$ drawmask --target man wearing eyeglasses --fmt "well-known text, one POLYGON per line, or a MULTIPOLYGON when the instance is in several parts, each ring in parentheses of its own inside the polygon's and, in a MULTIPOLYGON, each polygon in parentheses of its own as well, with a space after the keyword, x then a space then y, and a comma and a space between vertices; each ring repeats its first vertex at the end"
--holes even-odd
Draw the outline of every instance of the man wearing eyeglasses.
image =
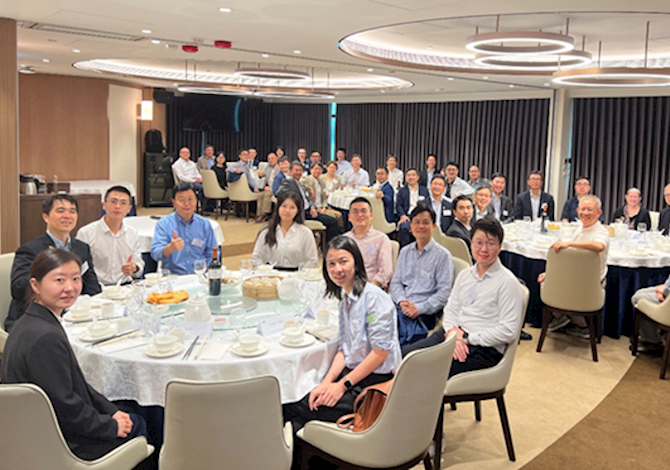
POLYGON ((103 208, 106 214, 99 220, 91 223, 79 229, 76 238, 86 243, 90 246, 95 268, 98 279, 103 285, 112 285, 123 279, 139 278, 143 272, 144 264, 141 253, 138 232, 133 228, 124 223, 124 219, 131 210, 131 194, 125 186, 113 186, 106 193, 103 208))
MULTIPOLYGON (((599 198, 593 195, 587 195, 581 198, 577 211, 582 227, 578 230, 570 241, 557 241, 549 248, 558 252, 562 249, 570 247, 594 251, 599 254, 600 270, 600 278, 602 285, 606 283, 607 269, 607 259, 610 239, 608 230, 602 225, 599 219, 602 213, 602 204, 599 198)), ((583 316, 574 315, 568 316, 555 314, 555 318, 549 323, 548 331, 555 331, 564 328, 566 333, 587 339, 590 337, 586 322, 583 316)), ((546 278, 546 273, 541 273, 538 277, 538 282, 542 283, 546 278)))
POLYGON ((211 259, 213 249, 217 244, 210 221, 194 213, 198 202, 194 185, 182 182, 176 185, 173 189, 174 196, 172 200, 175 212, 162 218, 156 225, 153 241, 151 247, 151 256, 154 260, 163 262, 163 267, 169 269, 171 274, 194 274, 193 263, 199 259, 211 259))
POLYGON ((531 171, 528 178, 527 182, 529 190, 518 195, 514 207, 514 218, 518 220, 529 216, 533 221, 541 217, 542 212, 541 208, 546 206, 546 210, 549 220, 554 220, 554 199, 552 195, 542 190, 543 182, 543 175, 538 171, 531 171))

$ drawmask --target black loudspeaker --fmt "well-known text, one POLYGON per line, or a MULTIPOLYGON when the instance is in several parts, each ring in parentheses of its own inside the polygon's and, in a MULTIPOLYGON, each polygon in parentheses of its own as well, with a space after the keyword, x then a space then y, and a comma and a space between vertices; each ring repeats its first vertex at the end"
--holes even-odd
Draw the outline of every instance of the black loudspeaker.
POLYGON ((154 100, 158 103, 167 104, 171 104, 174 100, 174 93, 163 89, 154 89, 153 96, 154 100))

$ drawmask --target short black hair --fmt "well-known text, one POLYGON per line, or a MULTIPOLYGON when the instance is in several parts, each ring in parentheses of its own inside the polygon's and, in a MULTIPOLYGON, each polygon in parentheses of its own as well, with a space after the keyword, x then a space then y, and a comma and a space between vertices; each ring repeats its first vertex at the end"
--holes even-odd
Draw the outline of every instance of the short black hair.
POLYGON ((386 157, 387 160, 391 158, 395 159, 397 163, 398 160, 398 157, 392 154, 391 154, 386 157))
POLYGON ((579 177, 575 178, 575 184, 577 181, 584 180, 585 180, 589 182, 590 185, 591 183, 591 182, 589 178, 585 176, 577 176, 579 177))
POLYGON ((341 151, 345 153, 346 156, 346 149, 344 147, 340 147, 336 150, 339 151, 341 151))
POLYGON ((303 167, 302 163, 298 161, 293 161, 290 166, 289 169, 289 171, 293 171, 291 170, 296 166, 300 166, 302 170, 303 167))
POLYGON ((207 144, 205 145, 203 150, 207 150, 205 149, 210 148, 214 149, 214 146, 210 144, 207 144))
POLYGON ((178 182, 173 188, 173 199, 176 198, 176 195, 181 192, 192 191, 197 198, 197 191, 195 187, 192 183, 184 182, 178 182))
POLYGON ((410 221, 419 215, 424 212, 428 212, 434 225, 436 222, 436 215, 433 209, 429 205, 425 204, 419 204, 410 212, 410 221))
POLYGON ((405 170, 405 175, 406 175, 411 171, 413 171, 419 175, 419 171, 414 167, 411 167, 405 170))
POLYGON ((372 207, 371 203, 369 199, 361 196, 359 196, 352 200, 352 201, 350 204, 350 208, 353 204, 360 203, 365 203, 369 206, 371 211, 372 211, 372 207))
POLYGON ((442 180, 446 187, 446 182, 445 178, 441 175, 436 175, 432 177, 431 183, 432 185, 432 181, 438 179, 442 180))
POLYGON ((471 203, 474 207, 474 204, 472 200, 469 196, 465 195, 460 195, 453 199, 453 210, 456 211, 458 207, 458 203, 462 201, 467 201, 471 203))
POLYGON ((130 199, 132 200, 132 196, 129 190, 124 186, 120 185, 116 185, 109 188, 105 194, 104 200, 106 201, 110 193, 114 192, 118 192, 126 194, 129 198, 130 199))
POLYGON ((445 166, 445 168, 449 166, 454 166, 458 169, 460 170, 460 169, 459 165, 455 162, 453 161, 449 161, 445 166))
POLYGON ((500 172, 496 172, 492 174, 490 178, 491 181, 496 178, 499 177, 500 177, 506 180, 506 177, 500 172))
POLYGON ((331 249, 341 249, 347 251, 353 256, 355 268, 353 294, 359 296, 363 291, 367 282, 367 278, 364 261, 361 253, 356 242, 348 236, 340 235, 332 239, 328 244, 322 265, 323 276, 326 282, 326 286, 325 297, 335 297, 340 301, 342 298, 342 288, 336 285, 332 280, 328 272, 326 260, 327 254, 331 249))
POLYGON ((290 158, 285 155, 283 156, 278 159, 278 163, 281 162, 287 161, 285 162, 290 162, 290 158))
POLYGON ((248 149, 246 148, 243 148, 239 149, 237 154, 239 155, 237 156, 242 155, 240 154, 246 151, 248 152, 248 149))
POLYGON ((430 153, 430 155, 429 153, 426 159, 430 158, 431 156, 435 158, 437 161, 437 157, 434 153, 430 153))
POLYGON ((476 222, 472 228, 471 233, 473 237, 478 230, 479 230, 490 236, 497 238, 500 244, 502 244, 504 237, 504 231, 499 221, 493 217, 489 215, 484 217, 476 222))
POLYGON ((258 150, 254 147, 250 147, 246 150, 252 150, 252 149, 257 151, 258 150))
POLYGON ((540 176, 543 181, 544 181, 544 177, 541 171, 537 170, 533 170, 529 172, 528 178, 529 180, 531 176, 536 175, 540 176))
POLYGON ((318 166, 321 167, 322 170, 324 170, 324 169, 323 165, 319 162, 314 162, 310 164, 310 171, 314 168, 318 166))
POLYGON ((384 166, 378 166, 376 170, 382 170, 388 173, 388 169, 384 166))
POLYGON ((67 201, 71 203, 75 208, 78 213, 78 204, 76 199, 72 196, 68 194, 56 194, 47 198, 44 203, 42 209, 43 213, 49 215, 56 201, 67 201))
POLYGON ((362 158, 360 154, 356 153, 354 153, 351 158, 353 160, 355 158, 359 158, 362 162, 362 158))

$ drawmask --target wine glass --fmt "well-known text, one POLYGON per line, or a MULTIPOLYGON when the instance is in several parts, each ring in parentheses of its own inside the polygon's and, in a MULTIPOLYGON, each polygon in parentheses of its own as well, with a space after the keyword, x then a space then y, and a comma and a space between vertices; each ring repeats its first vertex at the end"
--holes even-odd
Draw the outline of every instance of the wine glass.
POLYGON ((168 285, 170 274, 171 274, 169 269, 164 268, 161 270, 161 274, 158 281, 158 285, 160 292, 167 292, 168 285))
POLYGON ((234 332, 236 337, 239 338, 240 333, 244 327, 246 320, 246 309, 237 307, 239 308, 232 309, 229 320, 230 322, 231 328, 234 332))
POLYGON ((240 261, 240 269, 242 277, 242 278, 247 277, 248 277, 252 270, 252 266, 251 261, 250 259, 243 259, 241 260, 240 261))
POLYGON ((638 232, 643 233, 647 231, 647 224, 643 222, 641 222, 637 224, 637 230, 638 232))
POLYGON ((207 269, 207 264, 206 259, 203 258, 195 260, 193 265, 195 274, 198 276, 198 280, 201 284, 205 282, 204 275, 207 269))

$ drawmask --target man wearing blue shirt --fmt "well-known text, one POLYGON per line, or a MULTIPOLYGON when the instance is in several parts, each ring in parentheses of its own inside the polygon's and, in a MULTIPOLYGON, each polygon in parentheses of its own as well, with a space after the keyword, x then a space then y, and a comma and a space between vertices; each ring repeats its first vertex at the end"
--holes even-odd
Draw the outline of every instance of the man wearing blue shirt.
POLYGON ((336 156, 338 167, 337 166, 336 176, 340 176, 346 171, 352 168, 352 166, 350 162, 346 160, 346 149, 342 148, 338 148, 336 152, 336 156))
POLYGON ((454 274, 454 264, 450 252, 434 241, 432 235, 436 227, 434 211, 428 205, 420 204, 411 212, 410 226, 416 242, 404 247, 400 252, 395 273, 390 284, 390 292, 393 300, 397 307, 399 340, 401 347, 426 337, 428 333, 435 325, 450 295, 454 274))
POLYGON ((213 250, 217 245, 213 230, 208 220, 194 213, 196 208, 197 198, 195 189, 190 183, 178 183, 173 190, 174 196, 172 200, 175 212, 163 218, 157 223, 151 248, 151 256, 154 260, 163 262, 163 267, 169 269, 172 274, 194 274, 193 264, 196 259, 211 259, 213 250))

